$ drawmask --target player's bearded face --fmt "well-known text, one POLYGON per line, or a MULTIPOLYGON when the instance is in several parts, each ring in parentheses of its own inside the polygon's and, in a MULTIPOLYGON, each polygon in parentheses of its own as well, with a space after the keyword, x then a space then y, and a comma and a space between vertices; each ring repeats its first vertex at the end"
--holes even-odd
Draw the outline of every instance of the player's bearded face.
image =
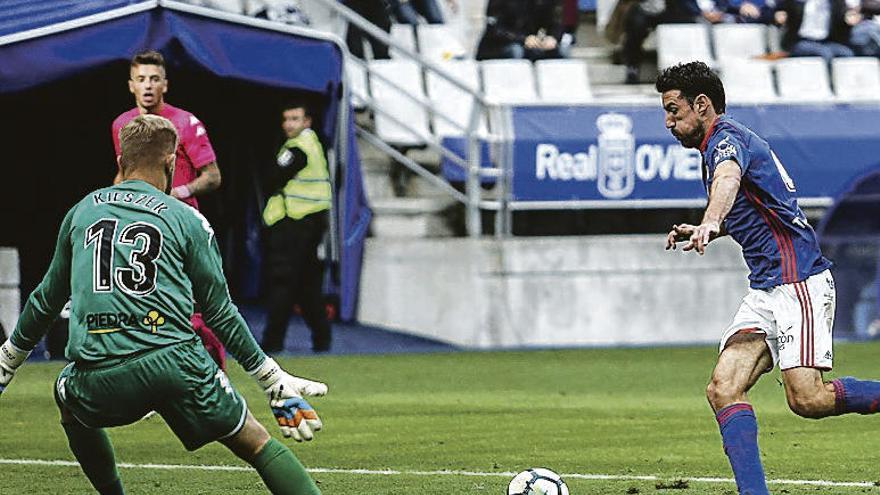
POLYGON ((662 94, 662 101, 665 112, 665 124, 672 134, 685 148, 697 148, 701 144, 705 131, 705 127, 699 117, 692 104, 682 96, 680 90, 670 90, 662 94))
POLYGON ((139 65, 130 68, 129 90, 134 95, 137 106, 149 112, 157 111, 163 102, 165 94, 167 90, 167 82, 163 68, 155 65, 139 65))

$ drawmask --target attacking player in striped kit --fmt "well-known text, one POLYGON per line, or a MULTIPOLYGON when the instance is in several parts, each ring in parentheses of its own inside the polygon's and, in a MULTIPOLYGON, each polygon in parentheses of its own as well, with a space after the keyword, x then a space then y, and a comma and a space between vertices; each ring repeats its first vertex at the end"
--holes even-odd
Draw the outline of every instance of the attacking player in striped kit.
POLYGON ((815 233, 797 203, 795 184, 767 142, 745 126, 726 115, 725 91, 719 77, 703 62, 691 62, 666 69, 657 77, 656 88, 661 94, 666 127, 683 146, 701 150, 703 176, 709 199, 700 225, 675 224, 666 239, 666 249, 676 249, 676 242, 686 242, 682 250, 704 253, 708 243, 722 235, 730 235, 741 247, 749 271, 750 288, 733 320, 722 336, 718 360, 706 393, 720 427, 724 449, 730 462, 740 494, 768 494, 757 443, 757 424, 747 393, 762 375, 779 365, 789 406, 794 413, 805 418, 820 418, 853 412, 863 414, 875 414, 880 397, 880 383, 847 377, 824 382, 822 372, 832 369, 832 331, 835 303, 835 286, 830 272, 831 262, 822 256, 815 233))

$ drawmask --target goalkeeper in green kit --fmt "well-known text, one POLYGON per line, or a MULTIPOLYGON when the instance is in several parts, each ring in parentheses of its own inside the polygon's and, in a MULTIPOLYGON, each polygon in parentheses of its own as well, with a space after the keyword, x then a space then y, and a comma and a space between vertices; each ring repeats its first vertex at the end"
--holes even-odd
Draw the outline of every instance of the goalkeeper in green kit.
POLYGON ((230 300, 212 227, 198 211, 167 195, 173 174, 177 136, 173 123, 156 115, 141 115, 120 130, 122 183, 87 194, 63 219, 51 265, 42 282, 29 297, 13 334, 0 348, 0 394, 8 386, 15 373, 70 298, 71 312, 67 356, 71 362, 60 374, 53 388, 70 448, 93 486, 101 494, 124 494, 116 467, 113 449, 103 428, 134 423, 151 411, 158 412, 189 451, 213 441, 220 442, 257 470, 272 494, 316 494, 320 492, 291 450, 273 438, 250 413, 245 402, 205 350, 189 324, 194 301, 201 306, 205 319, 235 359, 263 386, 284 436, 310 441, 322 422, 302 396, 324 395, 327 385, 289 375, 259 348, 237 309, 230 300))

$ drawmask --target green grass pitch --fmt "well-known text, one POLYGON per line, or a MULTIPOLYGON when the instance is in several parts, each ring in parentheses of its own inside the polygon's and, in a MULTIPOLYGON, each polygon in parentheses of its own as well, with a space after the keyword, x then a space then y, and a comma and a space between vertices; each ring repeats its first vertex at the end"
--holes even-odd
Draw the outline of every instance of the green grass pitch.
MULTIPOLYGON (((542 465, 560 473, 614 475, 624 479, 566 479, 573 495, 630 494, 735 494, 733 483, 700 481, 694 478, 731 478, 716 424, 702 394, 716 355, 713 347, 450 353, 411 355, 306 357, 280 360, 292 372, 328 382, 330 395, 313 401, 326 427, 311 444, 289 443, 306 466, 319 469, 313 474, 325 494, 503 494, 510 476, 498 474, 542 465), (469 471, 477 475, 452 474, 441 471, 469 471)), ((880 494, 877 447, 880 443, 880 418, 852 416, 815 421, 798 418, 788 411, 776 371, 764 377, 752 393, 760 428, 760 446, 769 479, 869 482, 865 486, 770 484, 773 494, 880 494)), ((50 393, 61 363, 26 364, 0 400, 0 467, 5 494, 89 494, 89 484, 75 465, 14 464, 22 459, 72 461, 50 393)), ((130 494, 228 494, 265 493, 257 474, 247 470, 159 469, 144 464, 244 466, 218 444, 187 454, 159 417, 110 431, 119 462, 134 465, 119 470, 130 494)), ((850 375, 880 379, 880 344, 839 344, 833 376, 850 375)), ((232 362, 232 379, 258 418, 279 437, 259 388, 232 362)))

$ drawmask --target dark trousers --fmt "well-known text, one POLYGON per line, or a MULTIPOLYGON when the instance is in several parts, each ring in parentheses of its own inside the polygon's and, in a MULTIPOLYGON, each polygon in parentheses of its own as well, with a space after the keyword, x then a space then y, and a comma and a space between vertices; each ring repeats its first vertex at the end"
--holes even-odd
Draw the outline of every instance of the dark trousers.
MULTIPOLYGON (((351 54, 361 59, 365 59, 364 40, 371 45, 374 59, 390 59, 388 46, 368 34, 353 24, 349 24, 346 36, 346 43, 351 54)), ((346 0, 345 5, 386 32, 390 32, 391 26, 391 20, 387 5, 383 0, 346 0)))
POLYGON ((267 351, 276 352, 284 349, 284 340, 293 304, 297 301, 302 311, 302 315, 312 335, 312 348, 316 351, 324 351, 329 349, 331 338, 330 324, 326 316, 322 291, 323 263, 318 259, 317 250, 327 229, 328 221, 328 211, 310 214, 299 220, 285 218, 267 229, 266 271, 267 277, 268 307, 267 322, 262 341, 262 347, 267 351))
POLYGON ((694 15, 681 12, 667 11, 657 14, 652 14, 645 11, 639 3, 634 3, 627 13, 624 23, 625 36, 622 48, 622 55, 624 64, 633 67, 638 67, 641 63, 644 55, 643 46, 644 41, 650 33, 658 24, 667 23, 688 23, 696 21, 694 15))
POLYGON ((435 0, 412 0, 406 1, 392 0, 391 5, 397 20, 402 23, 415 25, 419 23, 419 15, 423 16, 428 24, 441 24, 444 22, 442 12, 435 0))

